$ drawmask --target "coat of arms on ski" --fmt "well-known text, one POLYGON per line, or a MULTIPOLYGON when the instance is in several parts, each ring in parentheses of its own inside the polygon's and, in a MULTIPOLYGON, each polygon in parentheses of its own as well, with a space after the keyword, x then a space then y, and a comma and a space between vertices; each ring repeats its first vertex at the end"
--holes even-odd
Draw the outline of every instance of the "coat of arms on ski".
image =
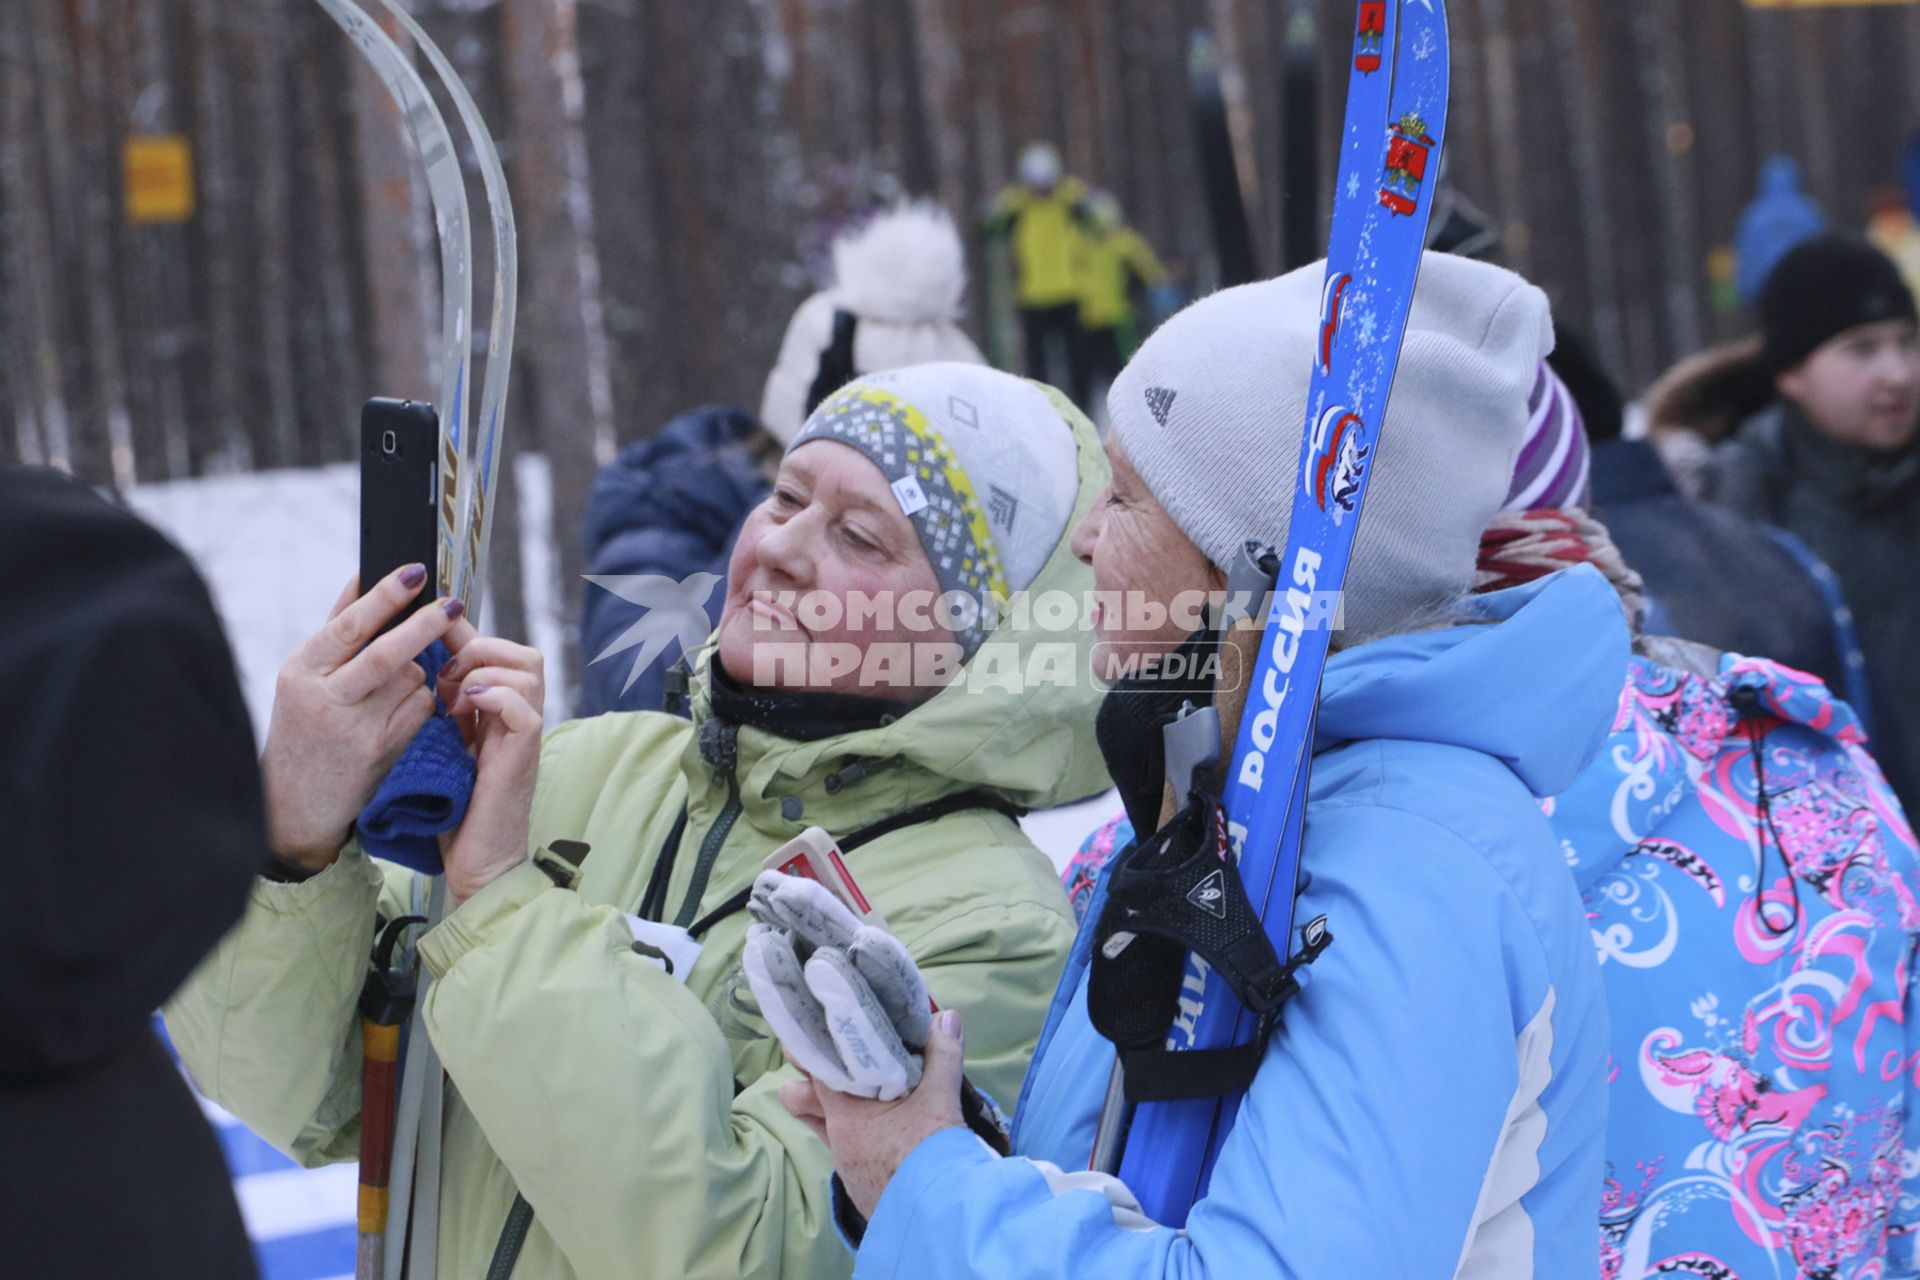
POLYGON ((1092 1157, 1093 1168, 1118 1173, 1150 1219, 1177 1227, 1206 1190, 1214 1162, 1303 966, 1332 941, 1329 920, 1316 917, 1296 933, 1294 911, 1317 696, 1339 595, 1361 518, 1420 264, 1448 105, 1445 8, 1431 0, 1359 4, 1320 320, 1286 547, 1247 547, 1229 596, 1265 600, 1263 612, 1240 620, 1227 634, 1247 661, 1237 730, 1223 770, 1219 725, 1232 719, 1231 695, 1185 716, 1166 729, 1167 791, 1162 828, 1115 867, 1098 927, 1088 989, 1088 1015, 1119 1051, 1092 1157))

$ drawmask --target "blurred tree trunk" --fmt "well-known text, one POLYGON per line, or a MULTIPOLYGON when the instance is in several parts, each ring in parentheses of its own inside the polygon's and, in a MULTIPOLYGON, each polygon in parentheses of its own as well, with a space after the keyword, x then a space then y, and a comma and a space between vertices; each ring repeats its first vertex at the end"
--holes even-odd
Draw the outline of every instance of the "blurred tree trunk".
MULTIPOLYGON (((1694 66, 1687 78, 1687 129, 1693 174, 1694 230, 1696 250, 1711 272, 1715 254, 1721 255, 1721 270, 1730 265, 1733 234, 1741 205, 1755 185, 1760 145, 1746 107, 1754 99, 1748 33, 1740 7, 1730 2, 1701 5, 1688 40, 1694 66)), ((1703 340, 1718 342, 1735 337, 1745 317, 1710 306, 1704 317, 1703 340)))
POLYGON ((15 456, 28 465, 45 465, 48 451, 37 409, 32 291, 24 249, 35 202, 28 176, 33 86, 25 70, 31 61, 26 49, 25 16, 20 6, 0 6, 0 361, 5 367, 0 379, 6 388, 15 456))
POLYGON ((289 78, 284 71, 292 55, 286 0, 261 0, 237 12, 231 45, 241 77, 242 98, 239 173, 255 175, 240 203, 253 216, 245 221, 247 244, 258 252, 247 280, 255 357, 240 373, 248 390, 242 410, 255 433, 256 456, 279 468, 299 463, 300 416, 297 401, 292 317, 303 307, 291 291, 292 221, 296 160, 288 122, 289 78))
POLYGON ((1703 334, 1698 301, 1705 276, 1696 252, 1694 191, 1689 154, 1693 148, 1693 131, 1685 116, 1687 58, 1680 25, 1672 21, 1672 8, 1662 0, 1639 0, 1632 24, 1642 68, 1649 155, 1653 156, 1655 185, 1659 195, 1662 293, 1670 350, 1693 351, 1700 348, 1703 334))
POLYGON ((582 666, 577 643, 583 584, 579 532, 597 462, 611 458, 614 442, 608 352, 599 299, 599 269, 595 246, 574 3, 570 0, 507 0, 502 15, 503 68, 515 136, 535 141, 514 149, 512 166, 523 270, 520 323, 528 351, 521 365, 531 377, 538 434, 553 475, 554 531, 561 576, 561 615, 569 643, 552 673, 562 681, 571 706, 582 666))
POLYGON ((254 360, 248 301, 242 283, 248 271, 249 250, 238 213, 246 192, 236 169, 231 105, 232 67, 225 55, 227 25, 236 12, 225 0, 189 0, 188 12, 199 189, 199 204, 191 235, 204 273, 205 287, 195 295, 199 303, 198 326, 207 338, 200 348, 209 390, 208 411, 190 424, 198 437, 198 469, 247 470, 253 465, 252 442, 248 439, 241 371, 254 360))
POLYGON ((660 214, 660 150, 670 144, 649 105, 650 60, 659 48, 644 5, 588 4, 579 11, 581 71, 585 89, 588 162, 598 188, 615 196, 596 205, 594 224, 597 254, 602 267, 603 315, 609 343, 609 378, 617 443, 626 444, 650 434, 687 403, 677 351, 680 305, 674 278, 665 265, 669 254, 660 214))
POLYGON ((135 482, 136 464, 125 377, 120 350, 120 319, 117 312, 113 255, 117 184, 111 177, 119 168, 118 139, 108 86, 105 0, 81 0, 71 25, 81 116, 75 139, 83 168, 90 175, 75 194, 84 268, 82 291, 86 300, 88 341, 95 382, 95 400, 107 453, 105 470, 82 473, 109 478, 116 489, 125 491, 135 482))
POLYGON ((108 472, 104 431, 94 429, 97 420, 84 291, 62 288, 64 282, 84 279, 82 235, 76 225, 80 199, 70 142, 76 123, 71 45, 58 7, 44 3, 28 6, 34 75, 38 90, 35 114, 40 132, 35 172, 47 206, 43 230, 46 257, 35 265, 43 323, 43 374, 50 438, 57 423, 59 464, 82 476, 104 476, 108 472))
POLYGON ((1652 168, 1661 161, 1647 147, 1652 134, 1644 119, 1649 108, 1644 96, 1644 68, 1632 29, 1634 8, 1607 0, 1577 0, 1584 30, 1592 34, 1587 53, 1600 88, 1594 118, 1578 122, 1578 127, 1591 130, 1599 141, 1605 171, 1610 177, 1608 200, 1616 244, 1637 249, 1636 259, 1622 259, 1619 265, 1623 359, 1614 371, 1627 386, 1642 385, 1659 371, 1670 348, 1658 247, 1661 241, 1659 193, 1652 168), (1619 181, 1620 174, 1636 174, 1636 181, 1619 181))
MULTIPOLYGON (((370 304, 370 280, 407 275, 409 263, 382 263, 369 258, 356 231, 364 191, 355 182, 358 159, 364 154, 357 126, 367 108, 355 102, 357 52, 316 4, 292 0, 295 5, 298 109, 293 144, 305 161, 302 188, 290 201, 289 233, 293 292, 301 301, 293 331, 298 365, 299 461, 304 466, 357 456, 357 404, 378 388, 369 382, 367 354, 380 330, 370 304)), ((424 332, 417 307, 405 311, 417 321, 405 330, 413 336, 417 361, 424 363, 424 332)), ((424 386, 427 379, 415 366, 407 385, 424 386)))
MULTIPOLYGON (((372 384, 355 393, 432 401, 438 396, 440 354, 438 261, 423 172, 407 137, 398 108, 366 58, 353 49, 348 72, 356 115, 363 266, 368 293, 372 384)), ((410 46, 389 21, 382 24, 404 49, 410 46)))
POLYGON ((1576 315, 1590 316, 1588 332, 1600 360, 1612 371, 1624 369, 1626 360, 1614 250, 1614 223, 1608 200, 1609 184, 1595 127, 1595 92, 1586 61, 1580 56, 1591 35, 1582 27, 1573 0, 1551 0, 1550 20, 1560 112, 1571 124, 1569 154, 1581 262, 1585 273, 1585 291, 1574 294, 1576 315))
POLYGON ((47 172, 42 152, 44 103, 36 91, 35 8, 0 5, 4 44, 7 120, 4 156, 0 156, 0 183, 16 194, 38 193, 9 206, 12 217, 4 248, 8 259, 9 321, 15 327, 15 384, 26 391, 31 424, 23 454, 33 461, 71 471, 73 453, 53 277, 56 269, 47 172))
MULTIPOLYGON (((131 300, 129 310, 137 326, 127 342, 129 378, 144 409, 134 429, 141 479, 184 478, 194 472, 190 420, 199 406, 199 381, 189 375, 196 331, 190 301, 187 232, 184 226, 158 224, 134 226, 122 215, 117 217, 131 300)), ((135 87, 124 123, 126 134, 189 133, 177 90, 179 60, 172 50, 179 36, 178 11, 136 0, 123 0, 116 38, 118 67, 130 72, 135 87)))
POLYGON ((1510 0, 1476 0, 1480 52, 1485 61, 1488 137, 1512 142, 1491 147, 1491 185, 1484 204, 1500 218, 1504 228, 1505 261, 1522 275, 1530 274, 1532 229, 1529 218, 1526 185, 1529 176, 1523 162, 1530 157, 1518 142, 1534 131, 1522 128, 1515 46, 1515 12, 1510 0))

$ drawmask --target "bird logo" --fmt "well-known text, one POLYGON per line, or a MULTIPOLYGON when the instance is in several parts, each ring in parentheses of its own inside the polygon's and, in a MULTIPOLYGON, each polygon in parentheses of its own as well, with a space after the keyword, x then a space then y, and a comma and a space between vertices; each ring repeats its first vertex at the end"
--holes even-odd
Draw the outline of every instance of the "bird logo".
POLYGON ((712 626, 705 607, 723 576, 703 570, 679 580, 656 574, 612 575, 585 575, 587 581, 642 609, 642 615, 590 661, 594 664, 638 645, 638 649, 621 692, 631 688, 645 669, 666 654, 669 642, 677 639, 682 653, 692 656, 706 640, 712 626))

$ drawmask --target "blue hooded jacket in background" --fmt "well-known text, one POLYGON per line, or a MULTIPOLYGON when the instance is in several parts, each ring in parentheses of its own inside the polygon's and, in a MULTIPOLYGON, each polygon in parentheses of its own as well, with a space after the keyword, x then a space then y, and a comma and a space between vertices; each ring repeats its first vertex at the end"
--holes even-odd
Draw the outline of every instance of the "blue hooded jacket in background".
MULTIPOLYGON (((1628 633, 1615 591, 1589 566, 1463 604, 1486 622, 1388 638, 1333 656, 1323 682, 1303 857, 1302 921, 1325 912, 1334 938, 1289 1006, 1215 1169, 1210 1189, 1179 1232, 1116 1209, 1117 1185, 1085 1172, 1114 1050, 1089 1024, 1084 995, 1092 925, 1078 936, 1014 1117, 1015 1159, 998 1159, 964 1129, 939 1132, 911 1152, 884 1193, 860 1247, 855 1277, 924 1280, 1159 1280, 1323 1280, 1338 1276, 1592 1279, 1599 1273, 1594 1221, 1602 1179, 1607 1025, 1600 982, 1576 886, 1537 799, 1565 788, 1589 765, 1611 725, 1628 664, 1628 633)), ((1099 919, 1104 879, 1088 915, 1099 919)))
POLYGON ((1752 305, 1777 262, 1794 246, 1824 229, 1828 220, 1823 211, 1803 192, 1797 163, 1786 155, 1771 156, 1763 169, 1759 194, 1744 210, 1735 237, 1735 287, 1742 301, 1752 305))
MULTIPOLYGON (((716 625, 725 594, 724 578, 735 538, 745 517, 769 492, 772 484, 747 443, 763 428, 750 414, 724 406, 705 406, 674 417, 653 436, 627 449, 597 474, 588 505, 583 536, 589 575, 658 575, 679 581, 702 571, 722 577, 705 602, 710 626, 716 625)), ((669 651, 647 665, 629 689, 622 690, 631 669, 631 653, 620 653, 596 664, 592 660, 639 618, 641 608, 591 583, 586 589, 581 626, 584 674, 578 715, 585 717, 616 710, 661 710, 666 672, 678 657, 669 651)))

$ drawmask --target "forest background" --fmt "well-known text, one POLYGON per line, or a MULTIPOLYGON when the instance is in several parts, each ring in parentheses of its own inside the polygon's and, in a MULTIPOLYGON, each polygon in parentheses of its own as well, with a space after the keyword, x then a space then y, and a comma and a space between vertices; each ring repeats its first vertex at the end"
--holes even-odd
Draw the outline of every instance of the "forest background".
MULTIPOLYGON (((1324 219, 1353 18, 1352 0, 411 0, 410 9, 459 68, 494 130, 519 212, 522 300, 507 450, 544 455, 559 615, 578 617, 580 516, 595 467, 684 408, 720 400, 753 407, 791 309, 813 287, 830 232, 860 201, 892 188, 941 200, 967 229, 973 279, 968 327, 989 330, 980 214, 1030 139, 1056 141, 1071 171, 1110 191, 1192 294, 1219 276, 1189 107, 1189 54, 1196 31, 1213 37, 1259 266, 1280 270, 1286 219, 1324 219), (1319 177, 1303 181, 1282 161, 1290 126, 1320 140, 1319 177), (1302 62, 1320 72, 1303 98, 1302 62)), ((371 394, 432 398, 439 341, 437 262, 423 174, 372 71, 313 0, 6 0, 0 27, 0 460, 54 463, 117 490, 201 476, 336 463, 353 457, 358 405, 371 394), (128 143, 181 139, 190 168, 186 205, 156 219, 128 185, 128 143)), ((1503 225, 1505 262, 1540 283, 1631 390, 1679 357, 1746 327, 1730 289, 1732 232, 1768 155, 1796 157, 1810 193, 1837 222, 1860 226, 1920 115, 1920 9, 1907 2, 1833 7, 1715 0, 1451 0, 1454 88, 1448 180, 1503 225)), ((495 545, 492 615, 503 634, 527 634, 519 539, 495 545)), ((489 247, 473 157, 478 360, 484 353, 489 247)), ((500 528, 519 528, 514 484, 501 486, 500 528)))

